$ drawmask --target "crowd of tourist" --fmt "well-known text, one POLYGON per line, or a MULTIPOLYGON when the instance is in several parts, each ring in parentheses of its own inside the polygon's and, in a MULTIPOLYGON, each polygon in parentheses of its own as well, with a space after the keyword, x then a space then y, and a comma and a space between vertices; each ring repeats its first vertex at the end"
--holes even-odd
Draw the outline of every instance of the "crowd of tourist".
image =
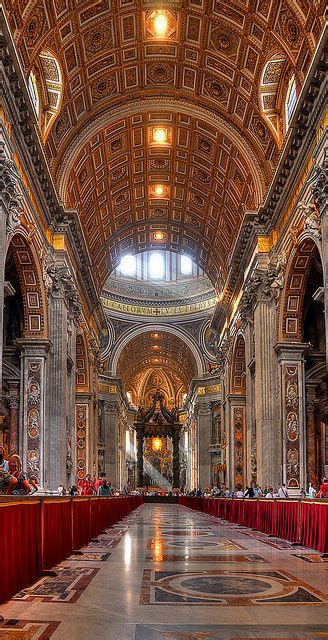
POLYGON ((128 481, 121 492, 115 489, 107 478, 105 472, 101 472, 96 480, 92 479, 91 474, 88 474, 83 478, 79 480, 69 490, 63 485, 59 486, 57 491, 58 495, 65 496, 69 495, 74 497, 79 495, 84 496, 101 496, 103 497, 128 495, 132 493, 132 484, 128 481))
MULTIPOLYGON (((276 492, 272 486, 261 487, 257 484, 251 483, 244 491, 240 484, 236 485, 235 489, 231 490, 225 484, 223 487, 211 486, 207 488, 202 492, 200 488, 195 489, 187 495, 193 496, 236 498, 256 498, 279 499, 285 499, 291 497, 285 483, 281 484, 276 492)), ((303 487, 299 493, 299 498, 328 498, 328 480, 324 477, 318 489, 314 484, 310 483, 309 484, 307 492, 303 487)))
MULTIPOLYGON (((276 492, 272 486, 260 487, 257 483, 252 483, 244 489, 238 483, 233 491, 226 486, 211 486, 202 491, 199 487, 188 493, 183 490, 165 492, 155 489, 133 490, 129 480, 121 491, 115 490, 103 471, 95 481, 89 473, 69 488, 59 485, 57 493, 61 496, 114 496, 136 494, 140 494, 148 496, 163 495, 185 495, 201 497, 230 498, 254 498, 285 499, 290 497, 286 484, 281 484, 276 492)), ((0 446, 0 494, 11 495, 31 495, 38 490, 36 478, 23 472, 21 458, 16 454, 12 455, 6 461, 4 448, 0 446)), ((302 487, 299 497, 303 498, 328 498, 328 480, 324 477, 318 489, 314 484, 310 483, 306 492, 302 487)))

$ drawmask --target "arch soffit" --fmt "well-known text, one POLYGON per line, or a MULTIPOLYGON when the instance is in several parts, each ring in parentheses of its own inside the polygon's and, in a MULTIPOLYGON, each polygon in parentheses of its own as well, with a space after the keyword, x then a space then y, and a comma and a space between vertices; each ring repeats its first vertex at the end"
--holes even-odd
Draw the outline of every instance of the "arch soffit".
POLYGON ((317 251, 322 265, 323 266, 321 242, 306 232, 303 232, 298 239, 298 244, 291 250, 287 264, 284 288, 282 292, 277 316, 278 326, 278 340, 283 341, 302 342, 302 314, 303 310, 305 289, 313 258, 317 251))
POLYGON ((7 253, 10 248, 13 256, 19 279, 22 293, 24 312, 24 337, 33 338, 47 338, 49 334, 48 317, 48 302, 42 275, 42 271, 40 263, 37 257, 33 241, 27 239, 27 233, 25 229, 19 229, 10 239, 7 248, 7 253))
POLYGON ((206 369, 204 359, 196 343, 183 331, 169 325, 155 324, 157 325, 151 325, 139 326, 124 334, 120 338, 117 342, 113 350, 109 363, 109 367, 115 377, 117 373, 117 366, 120 356, 125 348, 133 338, 138 337, 141 333, 158 332, 170 333, 181 339, 189 348, 196 362, 197 370, 197 376, 201 377, 204 373, 206 369))

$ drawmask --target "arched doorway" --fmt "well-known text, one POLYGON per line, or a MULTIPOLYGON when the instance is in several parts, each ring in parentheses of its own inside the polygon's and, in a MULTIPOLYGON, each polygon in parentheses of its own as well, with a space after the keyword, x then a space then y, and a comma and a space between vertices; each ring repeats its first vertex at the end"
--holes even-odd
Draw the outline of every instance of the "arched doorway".
POLYGON ((312 238, 304 237, 292 253, 290 257, 280 309, 279 320, 279 335, 281 342, 276 346, 281 367, 283 438, 283 467, 284 477, 290 490, 299 490, 308 482, 318 483, 327 470, 327 423, 328 419, 326 355, 325 325, 324 321, 323 276, 322 262, 319 247, 312 238))
POLYGON ((46 361, 49 344, 47 337, 48 327, 46 297, 41 275, 41 269, 36 258, 33 246, 22 233, 17 233, 12 238, 7 248, 5 268, 5 303, 3 319, 3 352, 2 391, 4 410, 2 414, 1 440, 5 443, 6 453, 19 453, 23 461, 23 466, 28 475, 36 478, 37 482, 43 485, 44 422, 45 416, 46 361))

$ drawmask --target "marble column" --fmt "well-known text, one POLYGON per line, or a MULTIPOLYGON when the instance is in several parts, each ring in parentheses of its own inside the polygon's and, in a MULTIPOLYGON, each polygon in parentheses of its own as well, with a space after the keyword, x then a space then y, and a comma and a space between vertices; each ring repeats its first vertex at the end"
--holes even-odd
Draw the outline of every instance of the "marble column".
POLYGON ((278 367, 274 347, 276 340, 276 306, 274 300, 264 301, 260 299, 257 304, 254 311, 255 359, 255 409, 256 431, 257 467, 257 479, 260 485, 277 487, 281 482, 281 425, 279 415, 278 367))
POLYGON ((68 311, 64 292, 62 288, 49 296, 50 335, 52 342, 52 347, 49 361, 48 392, 48 419, 49 429, 46 452, 46 466, 48 470, 47 479, 47 488, 53 492, 61 484, 65 486, 67 482, 66 473, 67 427, 66 413, 67 407, 68 386, 67 359, 68 355, 67 344, 67 317, 68 311))
POLYGON ((172 434, 173 450, 173 488, 180 488, 180 429, 175 429, 172 434))
POLYGON ((9 382, 9 448, 9 453, 11 454, 18 453, 19 449, 19 382, 9 382))
POLYGON ((282 436, 282 460, 283 480, 287 486, 290 494, 299 494, 301 488, 305 488, 306 480, 305 399, 304 354, 309 345, 302 343, 278 343, 275 348, 277 353, 280 367, 281 389, 282 436))
POLYGON ((195 412, 197 420, 197 439, 198 461, 198 485, 203 490, 210 485, 211 477, 211 461, 209 449, 211 434, 211 428, 212 420, 210 403, 204 402, 198 402, 195 406, 195 412))
POLYGON ((47 369, 50 341, 45 339, 21 339, 16 342, 21 351, 21 374, 20 395, 21 427, 19 435, 19 451, 23 464, 23 468, 27 470, 28 475, 36 477, 41 491, 47 486, 49 478, 48 474, 49 470, 45 462, 44 450, 51 433, 51 426, 45 420, 45 405, 47 382, 47 369))
POLYGON ((104 417, 105 439, 106 446, 105 453, 105 469, 107 477, 114 487, 119 487, 119 459, 118 436, 118 405, 115 400, 107 401, 104 402, 104 417))
POLYGON ((307 471, 307 483, 311 482, 314 483, 317 475, 316 452, 316 425, 315 420, 316 402, 316 390, 317 384, 311 384, 307 383, 306 386, 306 449, 307 471))
POLYGON ((136 429, 137 439, 137 485, 138 487, 142 487, 144 483, 143 462, 143 444, 144 438, 143 433, 143 429, 144 428, 140 427, 136 429))
POLYGON ((254 386, 255 378, 254 338, 254 329, 252 321, 248 321, 244 331, 245 343, 246 380, 246 455, 245 468, 246 484, 253 482, 257 483, 257 463, 256 440, 255 402, 254 386))

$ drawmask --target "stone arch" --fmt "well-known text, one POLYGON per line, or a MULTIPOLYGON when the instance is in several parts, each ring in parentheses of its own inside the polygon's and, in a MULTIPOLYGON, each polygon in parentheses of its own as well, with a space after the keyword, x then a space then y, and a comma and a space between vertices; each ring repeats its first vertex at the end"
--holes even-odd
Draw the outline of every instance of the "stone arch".
POLYGON ((17 232, 11 239, 8 246, 7 251, 11 250, 17 271, 21 288, 24 312, 24 319, 23 338, 47 338, 49 329, 48 325, 47 298, 42 276, 41 266, 35 252, 32 242, 29 242, 23 233, 17 232))
POLYGON ((319 256, 322 264, 321 252, 317 244, 313 238, 306 235, 300 238, 298 245, 292 251, 287 265, 285 283, 280 302, 278 316, 278 333, 279 341, 286 342, 301 342, 303 338, 302 331, 302 319, 304 303, 304 296, 307 280, 312 263, 316 255, 319 256))
POLYGON ((89 371, 88 356, 85 338, 84 334, 82 332, 78 332, 76 338, 76 392, 87 392, 89 389, 89 371))
POLYGON ((117 366, 119 358, 123 350, 130 341, 141 333, 147 333, 151 331, 170 333, 180 338, 189 348, 196 361, 197 367, 197 376, 201 377, 206 370, 206 365, 203 357, 197 345, 190 336, 187 336, 185 332, 168 324, 146 324, 142 327, 138 326, 123 334, 114 346, 109 363, 110 372, 115 376, 117 372, 117 366))

